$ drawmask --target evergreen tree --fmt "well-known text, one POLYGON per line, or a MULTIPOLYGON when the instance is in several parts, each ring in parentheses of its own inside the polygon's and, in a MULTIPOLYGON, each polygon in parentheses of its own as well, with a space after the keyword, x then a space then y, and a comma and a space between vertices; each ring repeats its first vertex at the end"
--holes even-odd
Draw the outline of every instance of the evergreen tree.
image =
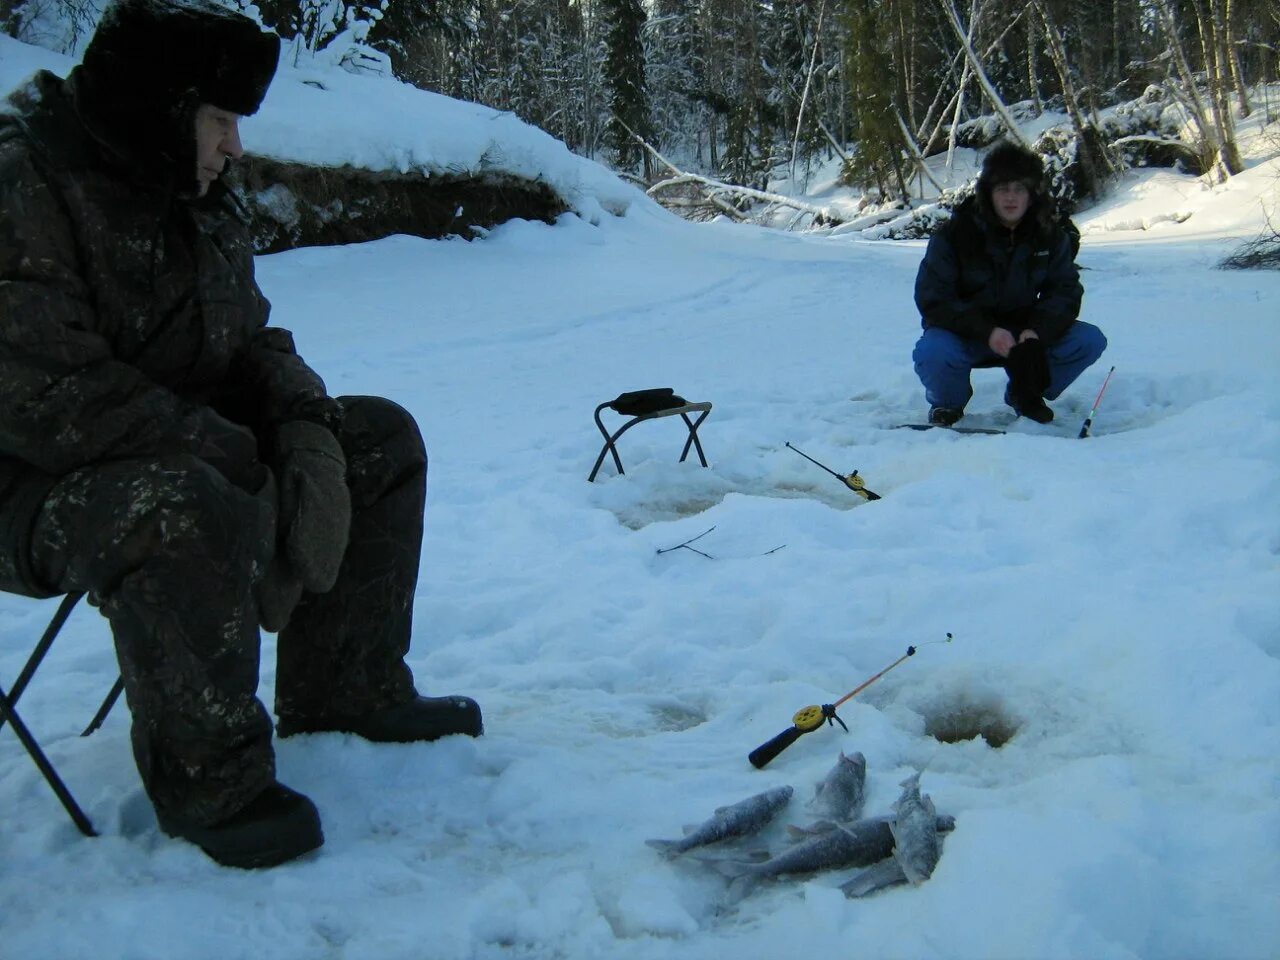
POLYGON ((645 30, 646 78, 650 89, 654 134, 657 144, 678 157, 688 156, 698 163, 704 162, 704 136, 709 111, 704 94, 705 72, 697 21, 697 0, 656 0, 645 30))
POLYGON ((707 99, 713 110, 711 136, 719 154, 712 157, 713 169, 732 182, 758 188, 766 185, 768 171, 783 154, 780 119, 775 105, 770 103, 771 79, 767 74, 762 43, 762 6, 755 0, 705 0, 702 11, 707 61, 707 99))
POLYGON ((610 114, 607 130, 607 138, 618 168, 633 171, 642 166, 646 181, 652 177, 652 159, 634 137, 652 138, 652 131, 642 38, 646 17, 640 0, 601 0, 601 9, 605 23, 606 55, 604 65, 604 79, 608 89, 610 114))
POLYGON ((881 38, 891 33, 892 23, 888 21, 886 5, 875 0, 843 0, 843 17, 846 28, 845 73, 850 95, 850 134, 856 146, 843 171, 845 182, 878 190, 884 196, 905 196, 907 192, 903 153, 904 141, 899 119, 891 57, 886 50, 881 38))
POLYGON ((387 0, 382 18, 370 38, 371 45, 389 55, 396 76, 418 86, 458 96, 461 90, 460 82, 467 58, 463 55, 470 45, 473 30, 472 5, 468 0, 387 0))

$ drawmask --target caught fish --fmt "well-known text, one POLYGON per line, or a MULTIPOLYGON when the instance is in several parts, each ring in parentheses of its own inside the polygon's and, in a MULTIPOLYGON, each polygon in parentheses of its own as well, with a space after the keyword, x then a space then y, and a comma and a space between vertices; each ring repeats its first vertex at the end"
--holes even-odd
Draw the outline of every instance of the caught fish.
MULTIPOLYGON (((816 834, 762 863, 746 863, 731 861, 719 861, 710 865, 732 879, 728 895, 732 901, 743 897, 759 883, 786 875, 807 873, 855 866, 866 867, 893 856, 895 843, 892 817, 877 817, 860 820, 849 824, 833 824, 832 828, 816 834)), ((935 824, 935 831, 954 829, 954 817, 940 817, 935 824)))
POLYGON ((921 796, 919 788, 920 773, 915 774, 902 782, 903 792, 894 805, 895 816, 891 828, 894 840, 893 856, 900 865, 906 877, 914 884, 920 884, 930 877, 938 861, 940 853, 937 818, 934 805, 929 795, 921 796))
POLYGON ((893 856, 862 870, 850 880, 839 887, 847 898, 861 898, 884 889, 909 883, 907 877, 900 863, 893 856))
POLYGON ((888 888, 909 883, 920 883, 931 875, 940 854, 938 833, 944 829, 944 821, 952 818, 933 817, 934 806, 928 794, 921 798, 919 791, 919 773, 903 782, 904 792, 894 807, 898 817, 890 827, 895 837, 894 855, 864 870, 840 887, 848 898, 860 898, 888 888))
POLYGON ((672 858, 693 849, 724 840, 753 834, 762 829, 786 806, 794 792, 792 786, 783 786, 761 793, 729 806, 717 808, 711 817, 698 826, 688 829, 687 835, 679 840, 649 839, 645 844, 660 851, 665 857, 672 858))
POLYGON ((847 756, 841 751, 836 764, 817 787, 810 805, 820 816, 838 823, 857 820, 861 816, 865 800, 866 759, 860 751, 847 756))

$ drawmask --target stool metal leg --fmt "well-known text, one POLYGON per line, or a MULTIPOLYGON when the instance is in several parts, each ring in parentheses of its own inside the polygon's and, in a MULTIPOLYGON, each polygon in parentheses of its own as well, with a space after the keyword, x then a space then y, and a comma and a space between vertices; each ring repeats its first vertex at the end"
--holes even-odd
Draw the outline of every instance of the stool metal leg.
POLYGON ((118 676, 111 689, 104 699, 97 712, 80 736, 85 737, 89 736, 101 727, 123 690, 123 676, 118 676))
MULTIPOLYGON (((88 837, 99 836, 90 821, 76 801, 16 710, 17 701, 25 690, 72 611, 84 594, 80 592, 72 592, 64 597, 9 693, 0 688, 0 728, 7 722, 13 727, 15 734, 81 833, 88 837)), ((122 678, 118 678, 90 725, 82 735, 89 735, 101 725, 118 697, 123 685, 122 678)))
MULTIPOLYGON (((18 701, 74 607, 83 596, 81 592, 67 594, 63 599, 41 638, 15 681, 8 699, 10 706, 15 709, 18 701)), ((6 717, 0 717, 0 728, 2 728, 6 717)))
POLYGON ((710 410, 703 410, 695 421, 690 421, 688 413, 682 413, 681 416, 689 430, 689 437, 686 441, 679 462, 684 462, 687 457, 691 443, 694 447, 699 457, 702 467, 709 467, 697 434, 697 429, 709 414, 710 410))
POLYGON ((87 816, 83 812, 30 732, 13 707, 12 699, 0 687, 0 717, 9 722, 15 733, 79 830, 87 837, 93 837, 98 835, 87 816))
POLYGON ((600 420, 599 413, 608 403, 596 408, 595 417, 596 423, 605 439, 605 443, 588 478, 588 482, 593 482, 603 462, 606 453, 611 453, 619 475, 624 475, 624 470, 617 451, 616 442, 626 431, 636 424, 651 417, 639 416, 628 421, 614 433, 610 435, 600 420))
POLYGON ((593 482, 604 460, 606 453, 611 453, 619 474, 623 474, 622 465, 614 443, 617 435, 611 436, 600 419, 600 412, 610 403, 603 403, 594 410, 594 419, 597 426, 605 440, 604 445, 588 477, 588 482, 593 482))

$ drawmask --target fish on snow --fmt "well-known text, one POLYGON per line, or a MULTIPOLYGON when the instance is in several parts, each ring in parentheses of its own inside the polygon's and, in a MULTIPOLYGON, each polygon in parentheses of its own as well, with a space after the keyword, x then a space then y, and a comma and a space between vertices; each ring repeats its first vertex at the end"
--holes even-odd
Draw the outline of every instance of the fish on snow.
MULTIPOLYGON (((849 824, 832 824, 830 829, 812 835, 779 854, 762 862, 718 861, 709 864, 731 880, 728 896, 731 901, 744 897, 761 882, 793 874, 805 874, 826 870, 869 866, 893 856, 895 841, 893 818, 887 816, 862 819, 849 824)), ((936 819, 934 831, 954 829, 954 817, 944 816, 936 819)))
POLYGON ((810 807, 823 818, 839 823, 858 820, 861 816, 865 802, 865 788, 867 761, 860 751, 847 756, 841 751, 835 765, 817 786, 810 807))
POLYGON ((717 808, 711 817, 695 827, 689 828, 686 836, 679 840, 649 839, 646 843, 670 859, 690 850, 729 839, 751 835, 763 829, 789 803, 794 791, 791 786, 782 786, 761 793, 729 806, 717 808))
POLYGON ((894 839, 893 855, 909 881, 918 885, 930 877, 940 857, 940 845, 935 808, 930 796, 920 794, 919 784, 920 774, 917 773, 902 782, 903 792, 893 806, 895 814, 891 827, 894 839))

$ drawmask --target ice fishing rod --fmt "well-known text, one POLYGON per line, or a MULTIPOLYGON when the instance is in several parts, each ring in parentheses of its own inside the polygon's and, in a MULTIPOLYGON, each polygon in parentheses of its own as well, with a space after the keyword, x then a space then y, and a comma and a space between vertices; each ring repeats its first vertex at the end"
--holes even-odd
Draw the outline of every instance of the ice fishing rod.
POLYGON ((1115 369, 1114 364, 1110 369, 1099 392, 1096 397, 1092 407, 1079 432, 1078 438, 1085 438, 1089 436, 1093 418, 1096 412, 1111 377, 1115 369))
POLYGON ((787 441, 786 446, 835 477, 851 490, 868 501, 881 499, 881 496, 867 489, 863 480, 858 474, 857 469, 847 475, 840 474, 796 448, 787 441))
MULTIPOLYGON (((837 721, 847 733, 849 728, 836 713, 837 708, 862 691, 917 652, 917 646, 908 646, 905 654, 833 703, 821 705, 809 705, 793 714, 793 725, 751 752, 747 758, 756 769, 762 768, 803 735, 818 730, 825 722, 828 726, 837 721)), ((953 636, 949 631, 944 641, 931 642, 952 642, 953 636)))

